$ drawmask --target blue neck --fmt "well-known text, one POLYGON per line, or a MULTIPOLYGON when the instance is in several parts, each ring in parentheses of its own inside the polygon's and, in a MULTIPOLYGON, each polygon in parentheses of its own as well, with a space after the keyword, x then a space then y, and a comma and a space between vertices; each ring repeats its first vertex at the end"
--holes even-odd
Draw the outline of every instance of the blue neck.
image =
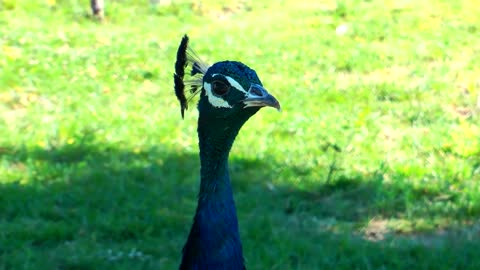
POLYGON ((201 169, 201 182, 197 208, 193 224, 187 242, 184 247, 182 262, 179 269, 207 269, 211 270, 222 269, 244 269, 242 250, 239 234, 238 223, 228 169, 228 155, 238 130, 228 129, 221 134, 216 134, 207 130, 202 130, 199 125, 199 138, 201 169))

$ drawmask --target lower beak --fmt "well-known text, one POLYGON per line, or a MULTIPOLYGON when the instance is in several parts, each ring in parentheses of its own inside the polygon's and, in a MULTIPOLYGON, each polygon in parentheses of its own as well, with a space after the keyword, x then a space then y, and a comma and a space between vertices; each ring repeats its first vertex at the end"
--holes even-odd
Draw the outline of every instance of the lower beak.
POLYGON ((278 101, 275 97, 270 94, 269 94, 267 90, 261 86, 256 84, 252 84, 247 94, 247 96, 243 101, 244 105, 245 103, 245 108, 248 107, 271 107, 275 108, 279 111, 281 111, 281 109, 280 105, 278 101))

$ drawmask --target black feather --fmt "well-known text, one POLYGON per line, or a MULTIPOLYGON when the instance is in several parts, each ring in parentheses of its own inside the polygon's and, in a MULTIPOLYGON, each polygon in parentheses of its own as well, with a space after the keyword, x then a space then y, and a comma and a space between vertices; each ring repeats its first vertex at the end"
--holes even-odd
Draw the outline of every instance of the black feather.
POLYGON ((184 35, 177 51, 177 57, 175 65, 174 83, 175 93, 180 103, 181 109, 181 114, 184 119, 184 112, 188 107, 188 103, 185 94, 184 89, 185 91, 185 85, 183 80, 185 73, 185 69, 187 66, 187 53, 188 41, 189 39, 187 35, 184 35))
POLYGON ((192 49, 188 47, 188 43, 189 39, 187 35, 184 35, 179 46, 177 53, 177 58, 175 64, 174 83, 175 93, 180 103, 182 119, 184 116, 184 111, 188 109, 188 103, 192 100, 195 95, 199 93, 202 88, 202 79, 209 67, 206 63, 201 60, 192 49), (186 86, 189 86, 189 91, 185 92, 186 86), (184 78, 188 76, 188 80, 184 78))
POLYGON ((194 62, 193 67, 192 65, 191 76, 193 76, 197 74, 201 74, 202 72, 198 62, 194 62))

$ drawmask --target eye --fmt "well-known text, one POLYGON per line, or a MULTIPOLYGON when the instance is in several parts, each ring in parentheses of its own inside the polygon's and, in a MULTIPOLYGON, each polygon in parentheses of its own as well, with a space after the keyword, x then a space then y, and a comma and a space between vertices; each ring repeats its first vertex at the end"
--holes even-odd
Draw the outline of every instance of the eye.
POLYGON ((229 91, 230 87, 230 86, 221 81, 213 81, 212 85, 212 89, 213 93, 219 96, 225 95, 229 91))

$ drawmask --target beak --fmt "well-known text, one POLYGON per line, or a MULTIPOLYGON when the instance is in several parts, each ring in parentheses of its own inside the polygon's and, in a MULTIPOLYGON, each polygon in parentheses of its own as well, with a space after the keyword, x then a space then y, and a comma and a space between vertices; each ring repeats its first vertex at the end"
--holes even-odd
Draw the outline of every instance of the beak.
POLYGON ((261 86, 257 84, 252 84, 247 94, 247 97, 242 101, 245 105, 245 107, 243 108, 250 107, 266 107, 266 106, 275 108, 279 111, 281 111, 281 108, 279 103, 277 99, 268 93, 266 89, 261 86))

